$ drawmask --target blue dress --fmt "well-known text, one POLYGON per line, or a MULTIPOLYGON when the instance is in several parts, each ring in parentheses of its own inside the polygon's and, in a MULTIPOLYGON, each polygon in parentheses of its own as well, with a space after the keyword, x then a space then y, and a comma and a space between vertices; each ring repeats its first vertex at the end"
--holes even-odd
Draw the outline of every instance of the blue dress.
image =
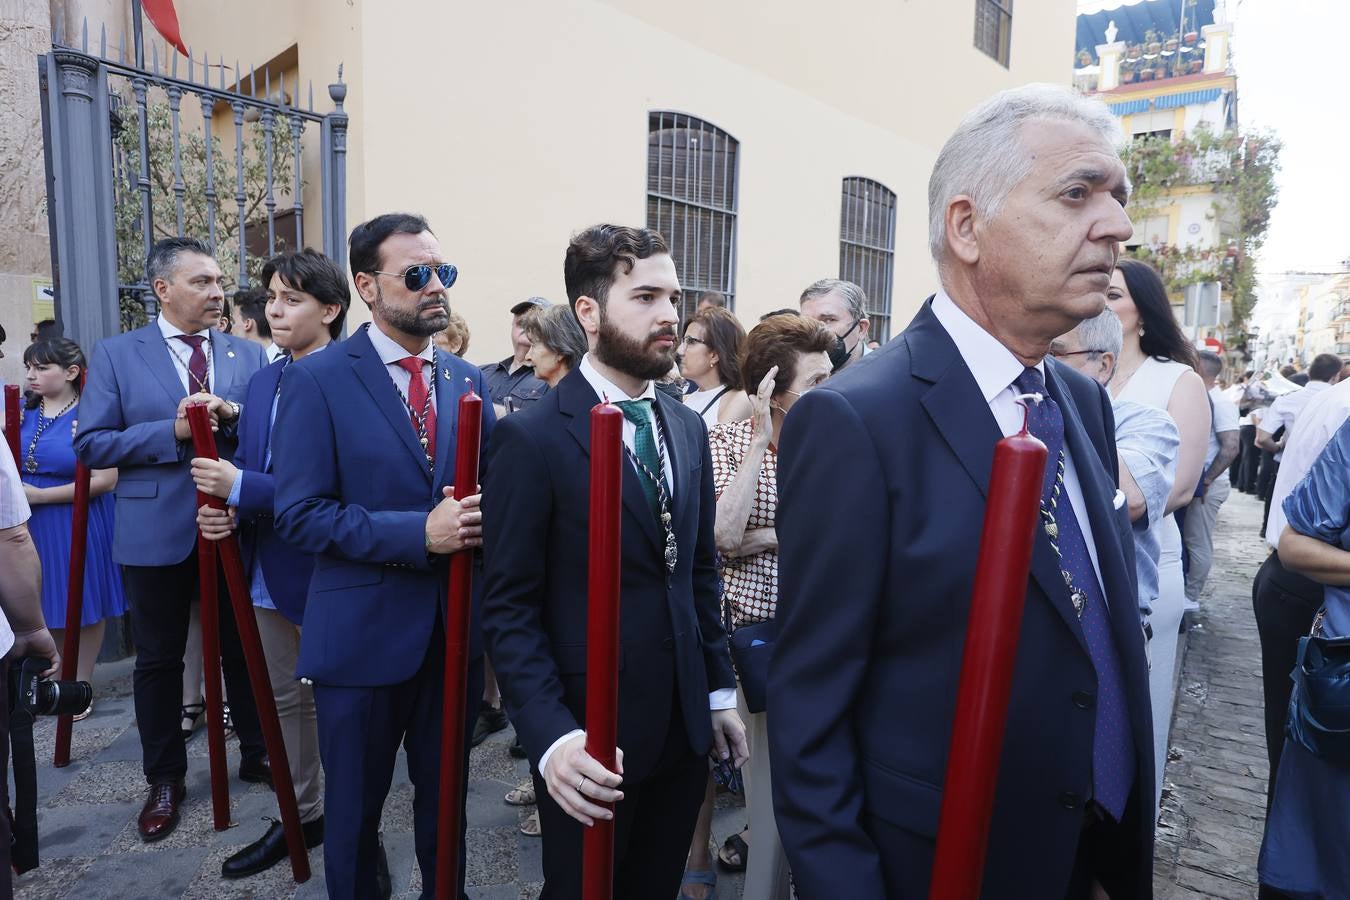
MULTIPOLYGON (((90 503, 81 627, 91 625, 105 618, 120 616, 127 610, 119 569, 111 554, 114 516, 114 496, 107 493, 91 499, 90 503)), ((41 562, 43 612, 49 628, 65 628, 67 607, 73 503, 34 504, 28 525, 41 562)), ((73 441, 79 404, 48 423, 31 452, 36 461, 36 472, 30 472, 27 462, 40 419, 40 409, 24 410, 20 433, 20 457, 17 461, 23 483, 43 488, 73 483, 76 462, 73 441)))
MULTIPOLYGON (((1350 896, 1350 768, 1317 758, 1292 740, 1285 741, 1278 773, 1275 796, 1268 817, 1259 862, 1260 881, 1299 900, 1347 900, 1350 896)), ((1297 532, 1350 551, 1350 421, 1336 433, 1306 476, 1283 503, 1288 523, 1297 532)), ((1350 587, 1328 585, 1325 589, 1322 635, 1329 638, 1350 636, 1350 587)))

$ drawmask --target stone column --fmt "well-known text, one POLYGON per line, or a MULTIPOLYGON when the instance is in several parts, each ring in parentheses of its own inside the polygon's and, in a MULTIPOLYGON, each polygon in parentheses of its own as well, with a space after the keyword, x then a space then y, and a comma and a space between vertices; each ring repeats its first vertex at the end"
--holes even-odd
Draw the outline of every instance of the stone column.
POLYGON ((1220 74, 1227 71, 1229 60, 1229 47, 1232 25, 1226 22, 1203 26, 1201 30, 1202 37, 1205 42, 1205 62, 1203 70, 1205 74, 1220 74))
POLYGON ((1098 91, 1108 91, 1120 86, 1120 64, 1125 52, 1126 45, 1122 40, 1096 46, 1100 67, 1098 91))

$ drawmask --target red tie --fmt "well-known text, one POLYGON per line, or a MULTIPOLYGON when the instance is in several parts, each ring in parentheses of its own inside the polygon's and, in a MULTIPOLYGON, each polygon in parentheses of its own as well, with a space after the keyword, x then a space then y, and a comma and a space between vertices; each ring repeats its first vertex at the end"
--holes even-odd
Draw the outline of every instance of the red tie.
POLYGON ((436 443, 436 410, 428 403, 429 393, 422 371, 425 360, 416 356, 410 356, 398 361, 399 365, 409 372, 410 378, 408 397, 410 419, 415 432, 420 437, 425 436, 426 442, 424 450, 428 457, 434 459, 436 443), (424 410, 426 414, 425 423, 421 422, 424 410))
POLYGON ((200 335, 179 334, 173 336, 191 346, 192 350, 188 366, 189 378, 188 394, 194 394, 200 392, 209 392, 210 388, 209 384, 207 359, 202 347, 205 337, 200 335))

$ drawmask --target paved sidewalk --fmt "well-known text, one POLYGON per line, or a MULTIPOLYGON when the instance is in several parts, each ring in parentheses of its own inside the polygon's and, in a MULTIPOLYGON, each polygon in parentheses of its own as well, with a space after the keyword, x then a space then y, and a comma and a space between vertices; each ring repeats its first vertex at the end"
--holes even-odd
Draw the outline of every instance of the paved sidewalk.
POLYGON ((1251 584, 1268 551, 1259 534, 1263 505, 1253 497, 1234 491, 1220 510, 1215 537, 1214 565, 1198 614, 1193 614, 1176 705, 1155 859, 1155 896, 1161 900, 1199 900, 1203 898, 1250 900, 1257 892, 1256 864, 1262 836, 1267 778, 1259 643, 1251 603, 1251 584))

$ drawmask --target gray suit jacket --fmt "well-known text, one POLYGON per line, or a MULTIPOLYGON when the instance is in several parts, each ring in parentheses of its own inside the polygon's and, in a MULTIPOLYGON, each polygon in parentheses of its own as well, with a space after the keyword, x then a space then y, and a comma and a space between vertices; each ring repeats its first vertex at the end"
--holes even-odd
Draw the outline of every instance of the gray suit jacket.
MULTIPOLYGON (((95 346, 79 410, 75 448, 79 459, 91 468, 119 468, 113 547, 114 560, 123 565, 150 566, 173 565, 186 559, 196 543, 195 489, 189 474, 191 443, 177 441, 172 430, 177 407, 186 394, 179 372, 156 322, 134 331, 106 339, 95 346)), ((256 343, 213 331, 210 336, 214 370, 213 394, 242 404, 250 376, 266 364, 266 352, 256 343)), ((237 441, 231 424, 217 434, 217 450, 222 458, 233 458, 237 441)))

